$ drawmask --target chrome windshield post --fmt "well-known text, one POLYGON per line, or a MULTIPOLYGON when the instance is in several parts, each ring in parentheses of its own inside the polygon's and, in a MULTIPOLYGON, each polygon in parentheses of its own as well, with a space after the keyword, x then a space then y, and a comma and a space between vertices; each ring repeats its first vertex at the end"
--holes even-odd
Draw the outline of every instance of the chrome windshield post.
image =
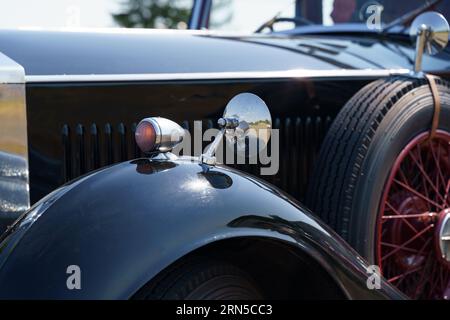
POLYGON ((209 16, 212 4, 212 0, 194 0, 190 18, 188 28, 192 30, 197 30, 206 29, 208 26, 209 16))

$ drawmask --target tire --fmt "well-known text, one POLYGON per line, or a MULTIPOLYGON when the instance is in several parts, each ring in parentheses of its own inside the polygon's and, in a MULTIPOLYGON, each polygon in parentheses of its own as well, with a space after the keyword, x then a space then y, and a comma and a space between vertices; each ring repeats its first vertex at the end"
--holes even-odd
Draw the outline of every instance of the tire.
MULTIPOLYGON (((381 265, 380 244, 383 236, 380 231, 385 228, 383 215, 388 199, 384 195, 390 195, 391 180, 397 184, 396 173, 401 171, 405 162, 398 162, 408 156, 404 151, 412 142, 417 141, 417 151, 412 149, 415 155, 422 155, 420 149, 427 140, 434 113, 434 104, 430 89, 426 80, 401 77, 394 77, 373 82, 361 89, 343 108, 328 131, 320 151, 318 161, 313 173, 306 197, 306 204, 310 209, 333 228, 372 264, 381 265)), ((448 141, 450 134, 450 84, 442 79, 436 79, 441 101, 441 110, 439 128, 443 141, 448 141)), ((448 161, 442 165, 440 158, 437 162, 444 181, 450 183, 450 148, 438 156, 443 156, 448 152, 448 161)), ((418 179, 419 168, 406 173, 412 176, 405 179, 418 179)), ((446 198, 450 196, 441 183, 437 185, 440 192, 447 192, 446 198)), ((401 193, 411 198, 417 198, 408 190, 401 193)), ((437 146, 440 150, 445 146, 439 140, 437 146)), ((447 204, 443 201, 442 207, 447 207, 449 202, 447 198, 447 204)), ((430 150, 434 145, 434 140, 430 144, 430 150)), ((432 163, 428 161, 427 165, 431 167, 432 163)))
POLYGON ((249 275, 237 267, 226 262, 215 261, 202 258, 197 258, 186 263, 176 265, 168 270, 145 286, 135 295, 134 299, 171 300, 259 300, 264 297, 249 275))

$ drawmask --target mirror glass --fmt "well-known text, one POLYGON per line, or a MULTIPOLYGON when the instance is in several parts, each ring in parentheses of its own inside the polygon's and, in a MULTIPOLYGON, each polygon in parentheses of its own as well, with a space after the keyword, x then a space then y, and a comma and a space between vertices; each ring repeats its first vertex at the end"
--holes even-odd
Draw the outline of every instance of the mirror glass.
POLYGON ((255 94, 249 93, 241 93, 236 96, 229 102, 224 111, 223 118, 233 118, 239 120, 239 125, 235 130, 225 129, 225 136, 228 143, 232 144, 236 143, 235 149, 239 155, 244 155, 247 157, 253 157, 258 155, 258 153, 266 148, 270 138, 272 126, 272 121, 270 112, 265 102, 255 94))
POLYGON ((431 33, 429 37, 425 46, 425 51, 427 54, 434 55, 442 51, 446 46, 448 42, 450 28, 448 22, 442 14, 435 12, 426 12, 416 17, 411 26, 410 31, 410 35, 414 44, 417 39, 417 34, 419 29, 423 24, 431 29, 431 33))

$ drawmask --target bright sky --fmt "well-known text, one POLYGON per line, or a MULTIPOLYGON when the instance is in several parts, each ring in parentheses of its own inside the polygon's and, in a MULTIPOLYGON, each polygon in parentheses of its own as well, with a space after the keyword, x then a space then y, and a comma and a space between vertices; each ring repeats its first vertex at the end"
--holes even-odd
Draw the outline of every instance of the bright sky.
POLYGON ((264 1, 258 0, 235 0, 230 4, 232 5, 224 10, 215 10, 214 5, 210 22, 214 24, 221 21, 231 12, 233 13, 232 20, 228 23, 216 28, 231 31, 241 31, 245 30, 250 32, 256 30, 262 23, 267 21, 273 17, 277 13, 282 12, 282 16, 291 17, 295 14, 295 0, 289 0, 264 1))
POLYGON ((60 27, 113 27, 115 25, 111 17, 111 13, 117 12, 120 7, 121 0, 0 0, 0 28, 35 27, 51 28, 60 27))
MULTIPOLYGON (((120 4, 127 0, 0 0, 0 28, 15 28, 19 27, 28 28, 47 28, 76 27, 91 28, 112 27, 116 26, 110 14, 120 11, 120 4)), ((233 0, 232 7, 227 9, 233 11, 234 17, 232 24, 225 27, 229 30, 244 30, 248 28, 251 31, 263 22, 272 17, 278 12, 282 10, 284 16, 293 16, 294 12, 294 0, 233 0), (254 8, 258 8, 256 12, 254 8)), ((328 17, 332 6, 333 0, 323 0, 325 17, 328 17)), ((324 21, 328 24, 332 21, 324 21)))

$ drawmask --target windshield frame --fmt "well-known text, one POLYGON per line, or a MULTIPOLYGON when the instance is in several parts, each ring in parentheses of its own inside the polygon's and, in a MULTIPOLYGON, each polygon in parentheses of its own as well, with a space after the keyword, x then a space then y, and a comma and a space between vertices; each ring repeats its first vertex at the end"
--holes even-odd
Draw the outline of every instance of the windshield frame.
POLYGON ((207 29, 209 24, 209 16, 211 11, 212 5, 212 0, 194 0, 192 11, 189 21, 188 25, 188 29, 194 30, 198 30, 207 29))
MULTIPOLYGON (((350 33, 369 34, 379 34, 387 24, 382 24, 380 30, 376 29, 369 29, 364 22, 351 22, 349 23, 339 23, 332 25, 324 25, 320 24, 296 26, 294 27, 295 28, 271 32, 270 34, 288 35, 307 34, 340 34, 338 33, 346 34, 350 33)), ((188 28, 194 30, 209 30, 209 18, 211 13, 213 0, 194 0, 192 13, 189 21, 188 28)), ((386 34, 406 34, 409 30, 409 26, 405 26, 397 25, 399 26, 394 26, 387 31, 386 34)), ((295 2, 295 12, 296 16, 300 16, 301 9, 300 6, 302 0, 295 2)), ((224 32, 228 32, 225 30, 213 30, 211 31, 224 32)))

